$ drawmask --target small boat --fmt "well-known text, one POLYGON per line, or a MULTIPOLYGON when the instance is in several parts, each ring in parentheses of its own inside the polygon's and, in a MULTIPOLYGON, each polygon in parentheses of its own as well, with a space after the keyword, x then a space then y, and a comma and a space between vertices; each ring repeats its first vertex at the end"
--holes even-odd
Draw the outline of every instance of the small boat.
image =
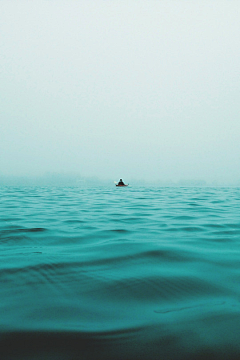
POLYGON ((121 187, 127 186, 130 184, 123 184, 125 183, 121 180, 123 179, 120 179, 119 182, 114 181, 114 182, 116 186, 121 187))

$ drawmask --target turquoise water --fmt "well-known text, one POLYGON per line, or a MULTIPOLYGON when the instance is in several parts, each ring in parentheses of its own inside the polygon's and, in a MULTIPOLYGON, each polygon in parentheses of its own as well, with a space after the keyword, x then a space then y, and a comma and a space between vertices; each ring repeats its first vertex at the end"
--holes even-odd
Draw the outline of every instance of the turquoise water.
POLYGON ((0 264, 0 342, 1 360, 62 360, 117 359, 121 360, 140 359, 150 360, 171 359, 240 359, 240 188, 133 188, 100 187, 95 188, 1 187, 0 226, 1 259, 0 264))

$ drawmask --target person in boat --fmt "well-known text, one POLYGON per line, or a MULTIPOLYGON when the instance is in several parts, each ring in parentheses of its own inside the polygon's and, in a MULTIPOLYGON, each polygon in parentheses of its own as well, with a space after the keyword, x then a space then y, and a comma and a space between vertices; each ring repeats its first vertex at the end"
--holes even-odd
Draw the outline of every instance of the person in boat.
POLYGON ((125 185, 123 181, 122 180, 121 178, 118 183, 118 185, 125 185))

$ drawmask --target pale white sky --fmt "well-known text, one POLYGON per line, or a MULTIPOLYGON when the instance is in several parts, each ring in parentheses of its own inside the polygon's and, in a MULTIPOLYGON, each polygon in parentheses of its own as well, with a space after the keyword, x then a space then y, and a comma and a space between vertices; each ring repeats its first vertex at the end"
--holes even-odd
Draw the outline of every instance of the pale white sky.
POLYGON ((240 179, 240 2, 232 0, 193 0, 155 0, 117 1, 113 0, 57 1, 14 1, 2 0, 0 8, 0 174, 27 175, 40 175, 47 171, 58 172, 76 172, 85 176, 94 175, 115 180, 122 176, 126 180, 133 178, 170 180, 195 179, 235 181, 240 179))

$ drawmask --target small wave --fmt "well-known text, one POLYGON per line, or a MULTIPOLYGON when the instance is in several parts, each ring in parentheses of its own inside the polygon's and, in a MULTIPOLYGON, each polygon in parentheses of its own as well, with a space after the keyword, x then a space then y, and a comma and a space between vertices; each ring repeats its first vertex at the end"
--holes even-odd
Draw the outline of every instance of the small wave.
POLYGON ((3 230, 1 231, 1 235, 9 234, 14 233, 12 234, 17 233, 23 233, 27 232, 25 233, 32 232, 42 232, 48 230, 44 228, 14 228, 13 226, 13 228, 5 230, 3 230))
POLYGON ((180 216, 176 216, 172 218, 175 220, 192 220, 196 219, 196 216, 191 216, 184 215, 180 216))
MULTIPOLYGON (((208 308, 212 306, 222 306, 226 304, 226 301, 214 301, 216 302, 210 301, 212 302, 208 302, 197 304, 191 305, 182 307, 166 309, 157 311, 158 310, 154 310, 155 313, 161 314, 165 314, 175 312, 190 310, 200 308, 208 307, 208 308)), ((237 305, 240 306, 239 302, 237 305)), ((236 306, 236 303, 233 305, 236 306)))

